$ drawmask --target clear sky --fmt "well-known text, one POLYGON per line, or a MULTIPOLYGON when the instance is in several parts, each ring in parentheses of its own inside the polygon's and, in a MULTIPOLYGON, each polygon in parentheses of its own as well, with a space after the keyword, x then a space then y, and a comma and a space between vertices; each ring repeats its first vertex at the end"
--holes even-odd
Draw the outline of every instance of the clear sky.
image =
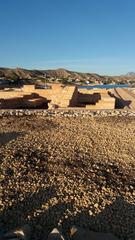
POLYGON ((135 71, 135 0, 0 0, 0 67, 20 67, 32 69, 67 68, 67 69, 85 72, 96 72, 100 74, 112 74, 110 75, 124 74, 130 71, 135 71))

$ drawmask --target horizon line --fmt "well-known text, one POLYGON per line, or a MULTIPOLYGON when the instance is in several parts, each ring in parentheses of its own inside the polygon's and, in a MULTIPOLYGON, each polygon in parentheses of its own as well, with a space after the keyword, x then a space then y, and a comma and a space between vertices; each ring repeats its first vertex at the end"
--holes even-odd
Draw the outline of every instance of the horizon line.
POLYGON ((134 71, 128 71, 127 73, 123 74, 116 74, 102 73, 91 71, 84 71, 74 70, 69 68, 63 67, 55 67, 57 68, 53 67, 47 68, 44 69, 39 67, 35 68, 30 67, 18 66, 0 66, 0 70, 1 68, 4 69, 13 69, 11 70, 19 69, 32 71, 36 70, 41 71, 58 70, 64 70, 72 72, 80 73, 89 74, 95 74, 103 76, 113 76, 115 77, 120 76, 124 76, 128 74, 129 73, 134 73, 134 71))

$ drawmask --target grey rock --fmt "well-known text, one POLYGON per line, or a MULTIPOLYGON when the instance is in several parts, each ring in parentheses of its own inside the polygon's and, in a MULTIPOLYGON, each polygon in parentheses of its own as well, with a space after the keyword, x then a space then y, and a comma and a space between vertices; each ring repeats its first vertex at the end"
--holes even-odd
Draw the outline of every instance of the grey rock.
POLYGON ((60 232, 59 232, 57 228, 54 228, 50 234, 49 235, 47 240, 64 240, 64 238, 60 232))
POLYGON ((13 231, 8 232, 5 234, 4 234, 3 238, 4 240, 6 239, 11 240, 9 239, 13 240, 14 238, 17 239, 27 240, 30 239, 31 231, 31 229, 29 225, 24 225, 24 226, 13 230, 13 231))

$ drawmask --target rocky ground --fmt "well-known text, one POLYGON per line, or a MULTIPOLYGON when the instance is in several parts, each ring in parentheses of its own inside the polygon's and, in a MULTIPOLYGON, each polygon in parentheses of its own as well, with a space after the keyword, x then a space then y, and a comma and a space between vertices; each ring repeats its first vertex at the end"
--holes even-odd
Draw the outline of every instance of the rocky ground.
POLYGON ((69 227, 75 224, 81 227, 85 227, 95 231, 110 232, 122 239, 132 240, 135 239, 135 117, 119 117, 93 118, 88 116, 71 118, 65 117, 24 116, 20 117, 5 117, 0 117, 0 179, 1 183, 0 200, 0 229, 9 230, 27 223, 33 227, 33 235, 32 239, 42 239, 55 227, 61 228, 68 240, 69 237, 69 227))

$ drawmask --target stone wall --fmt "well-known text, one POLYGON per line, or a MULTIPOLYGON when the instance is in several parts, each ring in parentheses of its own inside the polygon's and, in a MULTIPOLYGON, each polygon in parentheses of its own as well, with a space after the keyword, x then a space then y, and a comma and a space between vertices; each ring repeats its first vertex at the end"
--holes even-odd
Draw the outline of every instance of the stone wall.
POLYGON ((99 93, 92 93, 94 94, 86 93, 80 93, 79 91, 79 103, 83 105, 84 104, 85 105, 89 103, 92 104, 96 104, 100 99, 101 101, 101 94, 99 93))
POLYGON ((79 101, 80 105, 85 106, 87 110, 88 109, 94 110, 99 109, 115 109, 115 98, 110 96, 108 92, 108 90, 104 89, 90 89, 92 90, 84 89, 79 89, 79 101))
POLYGON ((95 110, 77 109, 69 109, 45 110, 32 110, 24 109, 18 110, 14 109, 10 110, 6 110, 2 109, 4 110, 0 110, 0 117, 9 116, 19 116, 17 117, 26 116, 44 116, 49 117, 47 116, 54 117, 58 117, 56 116, 63 117, 88 117, 86 116, 95 117, 112 117, 116 116, 125 117, 123 116, 130 117, 135 117, 135 111, 131 110, 117 110, 95 110))
POLYGON ((35 108, 37 103, 37 102, 42 104, 44 100, 44 102, 50 102, 55 105, 56 105, 61 108, 64 108, 72 106, 76 106, 78 99, 78 92, 76 87, 74 86, 68 86, 62 87, 61 84, 53 84, 50 89, 35 89, 35 86, 33 85, 24 85, 22 89, 17 89, 10 91, 11 90, 7 91, 3 90, 4 91, 0 91, 0 108, 9 108, 9 107, 14 108, 18 108, 18 102, 21 98, 22 105, 24 103, 24 107, 28 107, 30 106, 30 102, 33 103, 32 106, 34 106, 34 102, 35 100, 35 108), (12 105, 11 107, 11 103, 9 106, 4 104, 3 100, 7 101, 7 99, 11 100, 12 105), (27 95, 30 100, 25 101, 23 100, 25 99, 26 100, 26 97, 27 95), (34 94, 36 95, 36 97, 38 100, 36 102, 34 94), (32 100, 33 98, 33 102, 32 100), (28 102, 28 106, 27 104, 28 102))
POLYGON ((42 105, 42 103, 45 102, 45 106, 48 101, 49 103, 49 108, 54 108, 54 106, 59 108, 76 107, 74 106, 81 107, 85 107, 89 109, 114 109, 115 107, 115 98, 111 97, 109 95, 107 90, 100 89, 91 90, 83 89, 79 89, 75 86, 63 86, 60 84, 53 84, 47 89, 39 89, 35 88, 35 85, 24 85, 21 89, 17 89, 5 91, 6 90, 0 91, 0 108, 2 109, 7 107, 7 108, 18 108, 18 102, 22 99, 21 101, 22 103, 21 107, 24 108, 32 106, 32 107, 36 108, 36 105, 40 105, 40 101, 42 105), (7 99, 11 99, 12 107, 11 106, 11 104, 7 105, 3 102, 3 100, 7 101, 7 99), (28 95, 29 100, 30 101, 24 101, 28 95), (34 99, 37 98, 37 101, 34 99), (34 95, 35 93, 36 97, 34 95), (35 106, 34 104, 35 101, 35 106), (24 107, 23 105, 24 102, 24 107))

